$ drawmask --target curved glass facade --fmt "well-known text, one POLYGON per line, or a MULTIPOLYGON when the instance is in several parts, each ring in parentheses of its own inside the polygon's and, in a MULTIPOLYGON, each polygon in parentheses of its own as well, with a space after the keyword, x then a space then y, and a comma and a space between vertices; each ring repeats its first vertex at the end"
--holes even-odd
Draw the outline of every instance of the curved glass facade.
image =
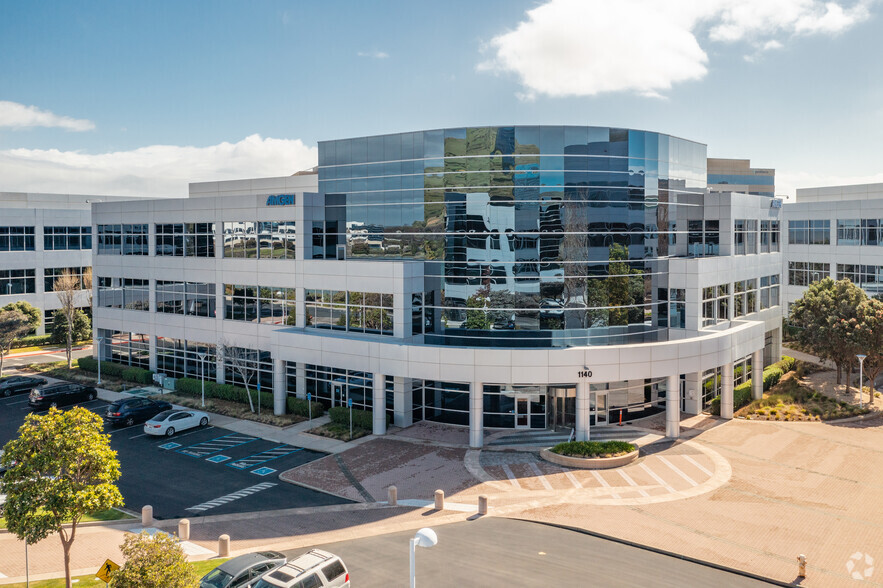
POLYGON ((319 189, 325 200, 325 220, 313 223, 313 258, 334 257, 344 244, 349 258, 415 259, 425 262, 426 284, 422 304, 433 320, 426 320, 426 343, 474 346, 546 347, 617 344, 659 340, 667 324, 667 258, 688 254, 687 206, 700 206, 706 185, 706 145, 657 133, 615 128, 576 126, 511 126, 458 128, 319 142, 319 189))

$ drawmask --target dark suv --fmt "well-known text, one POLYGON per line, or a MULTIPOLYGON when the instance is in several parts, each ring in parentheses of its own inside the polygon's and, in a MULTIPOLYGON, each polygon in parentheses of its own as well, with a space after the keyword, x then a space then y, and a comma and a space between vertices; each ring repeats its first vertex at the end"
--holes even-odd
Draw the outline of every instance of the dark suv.
POLYGON ((46 379, 24 376, 11 376, 6 378, 0 379, 0 395, 7 397, 15 394, 28 393, 35 388, 47 383, 46 379))
POLYGON ((44 408, 74 404, 80 401, 91 401, 97 397, 97 393, 95 388, 74 383, 58 383, 40 387, 31 392, 29 400, 29 405, 33 408, 40 409, 44 408))
POLYGON ((109 424, 114 425, 124 424, 126 426, 131 426, 138 422, 143 422, 155 416, 163 411, 172 409, 174 407, 169 402, 163 401, 156 401, 146 398, 129 398, 116 401, 109 405, 104 416, 105 421, 109 424))

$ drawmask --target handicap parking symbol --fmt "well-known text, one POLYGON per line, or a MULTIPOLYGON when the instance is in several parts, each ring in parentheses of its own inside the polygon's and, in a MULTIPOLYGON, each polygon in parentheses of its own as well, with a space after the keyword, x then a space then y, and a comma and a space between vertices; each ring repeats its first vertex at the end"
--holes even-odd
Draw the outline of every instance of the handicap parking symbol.
POLYGON ((159 446, 160 449, 169 450, 174 449, 178 447, 182 447, 180 443, 170 442, 159 446))
POLYGON ((261 476, 265 476, 273 473, 277 471, 275 469, 267 467, 262 467, 252 471, 251 473, 261 476))
POLYGON ((206 459, 206 461, 208 461, 214 463, 221 463, 230 459, 230 457, 222 455, 216 455, 206 459))

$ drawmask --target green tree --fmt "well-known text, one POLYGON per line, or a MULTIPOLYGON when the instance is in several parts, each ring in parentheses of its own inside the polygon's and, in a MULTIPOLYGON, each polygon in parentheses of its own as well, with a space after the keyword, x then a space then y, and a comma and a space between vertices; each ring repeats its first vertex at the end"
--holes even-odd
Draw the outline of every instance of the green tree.
POLYGON ((57 532, 62 543, 67 588, 71 588, 70 552, 80 520, 85 514, 123 505, 123 499, 115 483, 120 478, 120 466, 115 452, 110 448, 110 435, 102 433, 103 425, 101 417, 84 408, 76 407, 64 413, 52 407, 47 415, 28 414, 16 438, 6 443, 0 463, 8 469, 0 482, 0 489, 6 496, 3 512, 8 530, 31 545, 57 532))
MULTIPOLYGON (((73 323, 74 327, 70 332, 72 342, 91 339, 92 331, 91 321, 88 316, 81 309, 75 309, 73 323)), ((58 344, 62 344, 67 342, 69 333, 66 312, 59 310, 54 313, 53 326, 51 336, 51 342, 58 344)))
POLYGON ((14 342, 18 339, 26 335, 30 330, 30 325, 28 317, 18 310, 2 310, 0 313, 0 376, 2 376, 4 358, 9 352, 14 342))
MULTIPOLYGON (((874 384, 878 375, 883 371, 883 302, 876 297, 862 302, 857 309, 857 319, 853 334, 859 352, 867 355, 864 365, 863 372, 870 386, 870 403, 873 403, 874 395, 874 384)), ((860 391, 864 384, 860 383, 860 391)))
POLYGON ((126 559, 125 564, 111 574, 110 586, 114 588, 196 588, 200 582, 194 570, 187 562, 185 555, 175 537, 160 531, 152 536, 144 531, 138 535, 129 534, 124 541, 121 550, 126 559))
POLYGON ((801 298, 792 305, 790 319, 792 325, 798 327, 798 341, 811 349, 821 358, 834 361, 837 366, 837 384, 841 383, 844 367, 850 374, 857 361, 855 354, 857 353, 852 332, 856 323, 850 323, 851 319, 857 319, 858 308, 867 298, 864 292, 850 281, 845 279, 836 282, 828 277, 811 285, 801 298))
POLYGON ((41 313, 40 309, 33 306, 24 300, 20 300, 6 305, 0 310, 7 311, 16 310, 26 315, 28 318, 30 326, 30 333, 35 332, 40 326, 42 322, 41 313))

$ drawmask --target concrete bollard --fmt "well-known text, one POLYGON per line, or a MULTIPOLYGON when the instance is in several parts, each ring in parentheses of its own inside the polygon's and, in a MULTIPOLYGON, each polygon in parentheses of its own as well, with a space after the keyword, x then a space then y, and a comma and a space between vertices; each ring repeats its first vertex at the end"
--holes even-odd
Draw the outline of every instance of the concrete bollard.
POLYGON ((800 554, 797 558, 798 562, 798 572, 797 576, 800 578, 806 578, 806 557, 804 554, 800 554))
POLYGON ((223 534, 219 536, 218 549, 218 557, 229 557, 230 551, 230 538, 228 534, 223 534))
POLYGON ((444 510, 444 491, 439 489, 435 491, 435 506, 434 506, 436 510, 444 510))
POLYGON ((153 523, 153 509, 151 505, 146 505, 142 507, 142 527, 150 527, 153 523))
POLYGON ((190 535, 190 521, 187 519, 181 519, 178 524, 178 536, 180 540, 185 541, 189 541, 190 535))
POLYGON ((397 486, 388 486, 388 506, 397 506, 397 486))
POLYGON ((488 511, 488 501, 487 496, 482 495, 478 497, 478 515, 487 515, 488 511))

